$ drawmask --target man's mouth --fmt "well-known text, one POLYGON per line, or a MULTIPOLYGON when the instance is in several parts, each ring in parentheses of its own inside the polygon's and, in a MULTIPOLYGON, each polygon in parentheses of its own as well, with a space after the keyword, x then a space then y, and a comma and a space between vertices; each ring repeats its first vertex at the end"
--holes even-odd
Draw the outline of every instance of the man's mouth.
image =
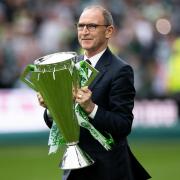
POLYGON ((89 39, 85 38, 87 39, 81 39, 86 41, 87 40, 91 40, 93 39, 89 39))

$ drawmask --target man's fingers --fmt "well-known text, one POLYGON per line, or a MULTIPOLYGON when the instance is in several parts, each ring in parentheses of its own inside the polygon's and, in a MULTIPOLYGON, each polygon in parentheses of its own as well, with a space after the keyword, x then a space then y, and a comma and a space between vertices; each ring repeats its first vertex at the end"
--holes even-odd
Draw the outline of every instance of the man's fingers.
POLYGON ((46 108, 47 107, 44 101, 44 100, 39 92, 38 91, 37 96, 39 103, 41 106, 46 108))
POLYGON ((88 86, 83 86, 85 87, 81 87, 81 90, 86 93, 87 92, 91 91, 88 89, 88 86))

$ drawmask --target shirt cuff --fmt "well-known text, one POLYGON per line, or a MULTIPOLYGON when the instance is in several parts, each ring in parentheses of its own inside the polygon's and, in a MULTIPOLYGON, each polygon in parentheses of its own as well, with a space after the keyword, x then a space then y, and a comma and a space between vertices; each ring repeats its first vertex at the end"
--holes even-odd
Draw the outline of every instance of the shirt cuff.
POLYGON ((94 119, 95 116, 98 109, 98 105, 95 104, 95 106, 93 110, 88 116, 92 119, 94 119))

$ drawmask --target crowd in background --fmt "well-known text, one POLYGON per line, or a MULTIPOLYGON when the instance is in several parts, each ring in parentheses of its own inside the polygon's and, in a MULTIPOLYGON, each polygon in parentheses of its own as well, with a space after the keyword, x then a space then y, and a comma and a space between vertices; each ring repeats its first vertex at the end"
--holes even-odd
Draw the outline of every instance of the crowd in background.
POLYGON ((136 0, 113 0, 109 1, 103 0, 39 0, 0 0, 0 88, 22 88, 23 86, 19 79, 20 75, 27 64, 33 63, 34 60, 42 56, 60 51, 72 51, 81 52, 76 35, 76 29, 75 25, 82 10, 86 6, 95 3, 101 4, 111 11, 114 19, 115 28, 115 32, 110 44, 110 48, 123 59, 132 65, 135 73, 135 85, 137 93, 137 98, 142 98, 165 97, 175 95, 179 98, 180 86, 180 28, 179 24, 180 20, 180 1, 176 0, 148 0, 144 1, 136 0))

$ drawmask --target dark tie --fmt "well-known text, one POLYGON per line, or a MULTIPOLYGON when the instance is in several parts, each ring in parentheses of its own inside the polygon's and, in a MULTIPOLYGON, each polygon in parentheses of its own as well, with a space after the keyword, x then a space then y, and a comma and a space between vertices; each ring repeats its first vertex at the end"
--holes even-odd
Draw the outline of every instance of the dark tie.
POLYGON ((91 65, 92 64, 89 59, 85 59, 87 60, 85 61, 91 65))
MULTIPOLYGON (((88 78, 90 76, 91 72, 88 68, 87 70, 87 72, 88 78)), ((84 60, 89 64, 91 65, 91 63, 89 59, 84 60)))

